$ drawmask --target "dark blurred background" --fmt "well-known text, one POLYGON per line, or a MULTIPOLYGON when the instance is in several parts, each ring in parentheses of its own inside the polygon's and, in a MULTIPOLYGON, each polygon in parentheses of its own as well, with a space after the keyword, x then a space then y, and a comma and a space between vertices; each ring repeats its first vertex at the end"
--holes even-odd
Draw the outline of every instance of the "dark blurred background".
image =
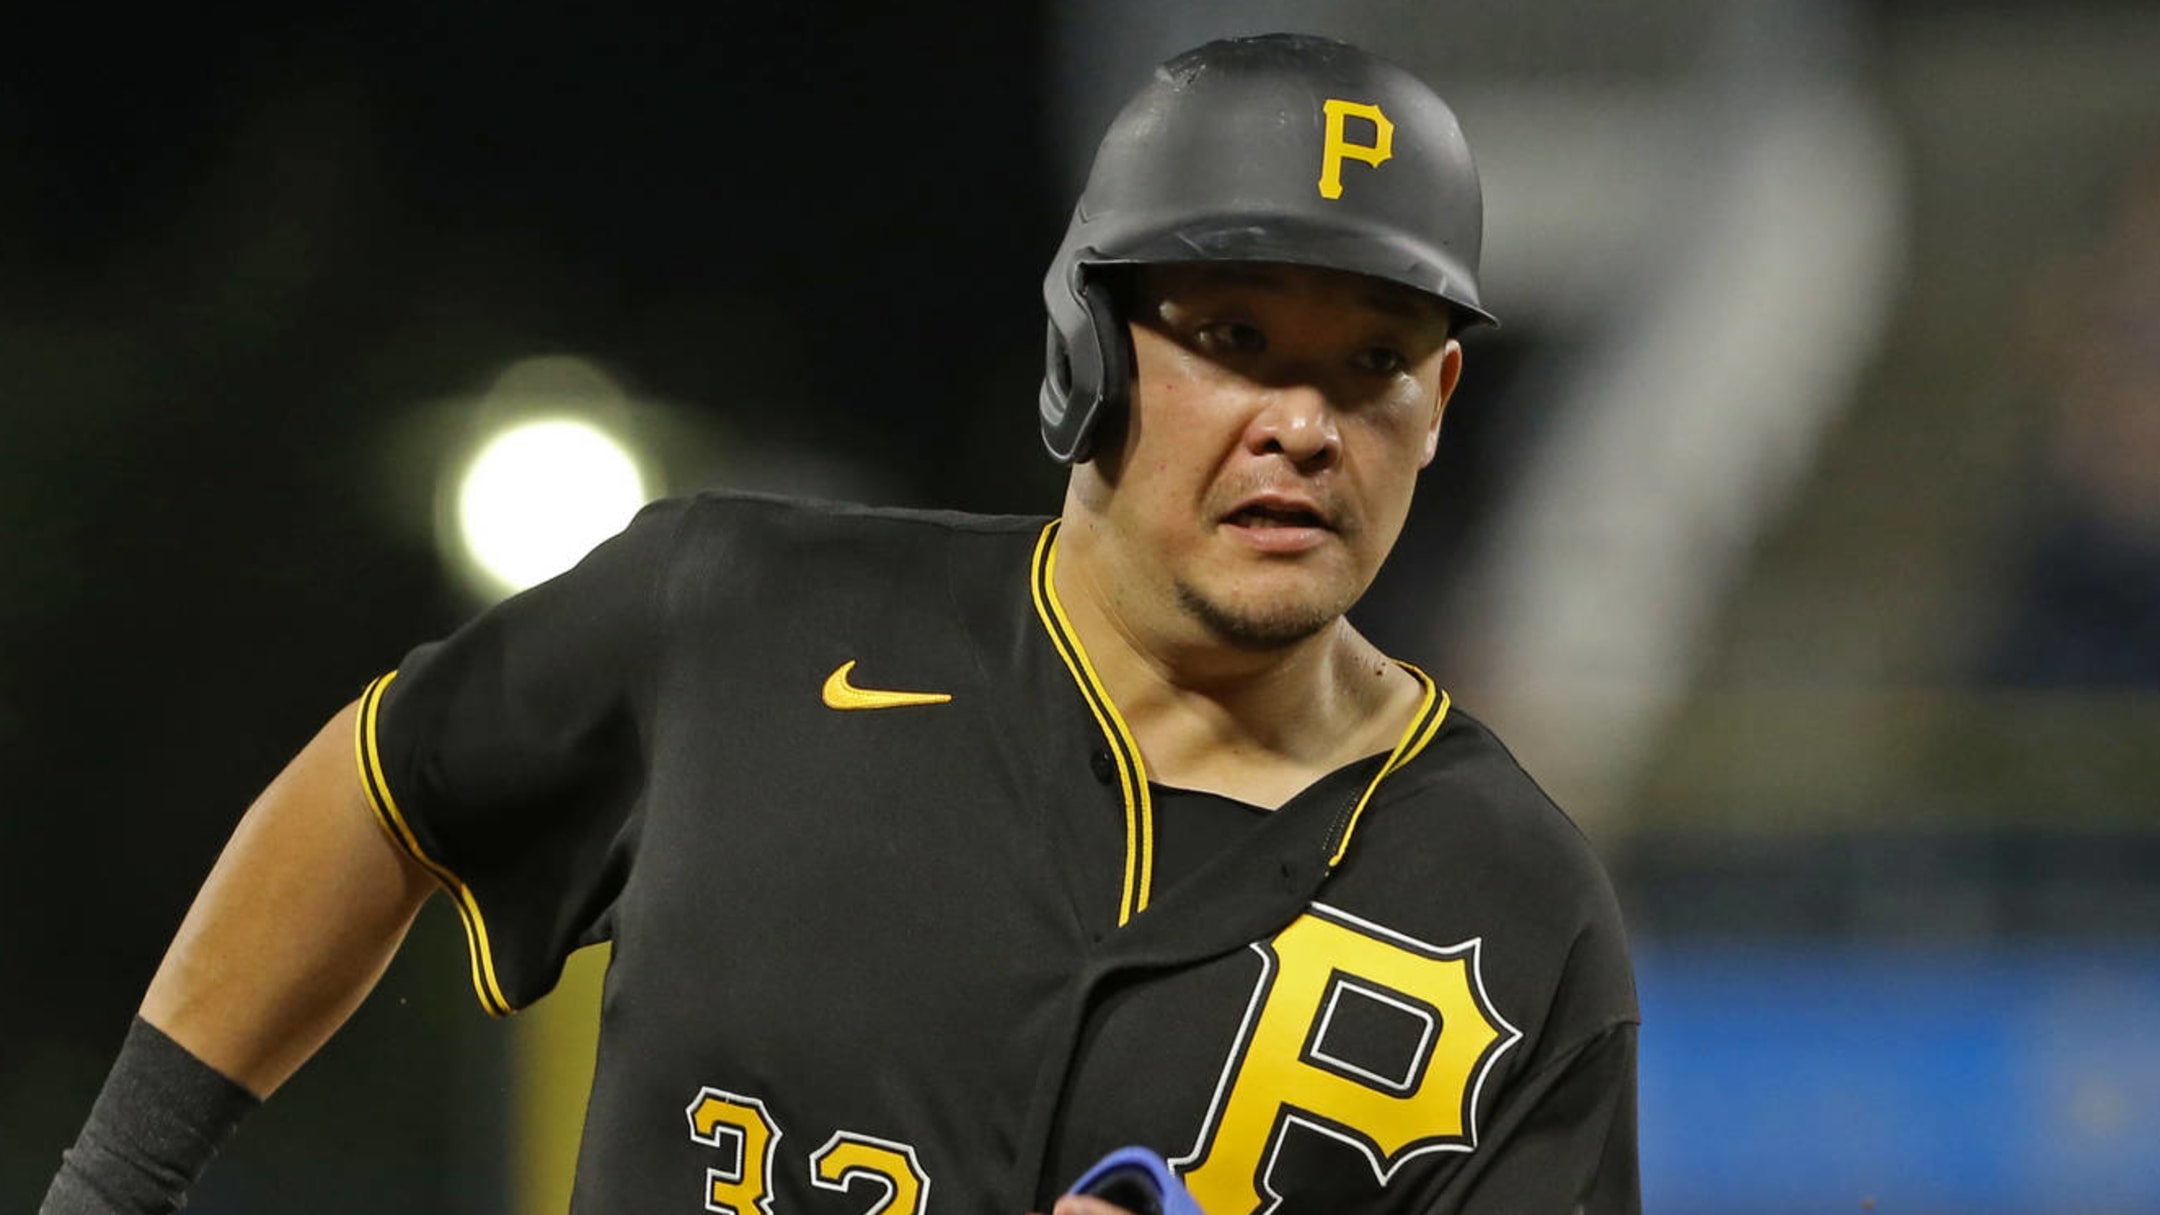
MULTIPOLYGON (((237 815, 318 724, 414 643, 448 630, 491 596, 448 537, 457 462, 499 421, 580 401, 642 451, 651 494, 729 485, 991 511, 1054 511, 1063 481, 1034 436, 1042 275, 1101 124, 1157 58, 1214 35, 1293 27, 1354 38, 1427 74, 1460 113, 1487 179, 1486 299, 1507 325, 1469 340, 1468 379, 1402 548, 1359 622, 1496 726, 1602 848, 1620 883, 1643 967, 1645 1181, 1651 1211, 2132 1212, 2160 1202, 2160 607, 2160 16, 2149 4, 1795 0, 1194 2, 930 3, 627 9, 372 5, 365 14, 52 11, 0 41, 0 1108, 0 1207, 29 1210, 81 1119, 163 948, 237 815)), ((355 1023, 246 1127, 197 1195, 201 1211, 560 1210, 552 1169, 578 1092, 548 1060, 575 1053, 581 988, 499 1025, 468 994, 455 918, 437 904, 355 1023)))

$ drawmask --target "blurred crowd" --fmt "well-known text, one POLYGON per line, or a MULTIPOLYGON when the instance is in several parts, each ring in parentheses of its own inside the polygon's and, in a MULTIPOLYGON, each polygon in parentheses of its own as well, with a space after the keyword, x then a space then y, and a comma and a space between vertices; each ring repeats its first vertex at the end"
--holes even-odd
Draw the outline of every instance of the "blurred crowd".
POLYGON ((2048 404, 2045 476, 2032 534, 2008 592, 2004 624, 1986 663, 1986 675, 1998 685, 2054 689, 2160 689, 2160 152, 2136 165, 2088 249, 2044 271, 2033 294, 2031 329, 2048 404))

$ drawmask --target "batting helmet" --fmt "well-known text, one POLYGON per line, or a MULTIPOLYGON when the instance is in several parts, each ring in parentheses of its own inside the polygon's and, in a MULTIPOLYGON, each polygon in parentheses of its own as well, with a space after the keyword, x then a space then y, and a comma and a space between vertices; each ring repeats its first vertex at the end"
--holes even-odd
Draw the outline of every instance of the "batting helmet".
POLYGON ((1129 337, 1100 267, 1199 260, 1271 262, 1334 268, 1387 280, 1433 295, 1448 305, 1456 325, 1495 322, 1479 303, 1477 277, 1483 207, 1477 174, 1458 122, 1445 103, 1410 72, 1348 44, 1310 36, 1276 34, 1211 42, 1167 61, 1110 126, 1043 287, 1049 316, 1046 373, 1039 399, 1040 425, 1048 451, 1062 464, 1088 459, 1090 434, 1105 415, 1123 409, 1133 366, 1129 337))

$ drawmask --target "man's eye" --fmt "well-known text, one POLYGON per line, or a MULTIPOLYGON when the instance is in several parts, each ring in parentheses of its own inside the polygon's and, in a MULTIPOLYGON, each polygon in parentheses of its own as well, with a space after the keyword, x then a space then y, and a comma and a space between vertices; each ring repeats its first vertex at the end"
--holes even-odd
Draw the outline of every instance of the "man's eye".
POLYGON ((1391 375, 1406 371, 1410 361, 1399 351, 1386 347, 1373 347, 1362 351, 1353 359, 1353 363, 1361 369, 1377 374, 1391 375))
POLYGON ((1215 353, 1258 353, 1266 348, 1266 337, 1255 327, 1244 322, 1220 321, 1202 326, 1198 331, 1199 342, 1203 349, 1215 353))

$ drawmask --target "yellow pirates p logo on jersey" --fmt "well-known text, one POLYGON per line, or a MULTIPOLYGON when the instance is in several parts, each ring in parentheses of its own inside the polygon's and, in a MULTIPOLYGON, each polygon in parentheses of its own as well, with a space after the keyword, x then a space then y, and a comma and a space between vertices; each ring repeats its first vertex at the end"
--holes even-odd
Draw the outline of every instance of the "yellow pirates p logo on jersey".
POLYGON ((1318 903, 1269 942, 1254 944, 1264 968, 1194 1150, 1173 1162, 1202 1208, 1216 1215, 1264 1215, 1282 1202, 1272 1175, 1285 1138, 1296 1128, 1336 1139, 1361 1152, 1381 1185, 1407 1160, 1426 1153, 1475 1149, 1478 1093, 1497 1059, 1523 1036, 1491 1006, 1479 970, 1480 939, 1444 947, 1423 943, 1318 903))
POLYGON ((1392 156, 1394 125, 1378 105, 1331 98, 1323 103, 1325 127, 1321 172, 1318 183, 1319 192, 1325 199, 1339 199, 1343 193, 1341 176, 1343 160, 1353 159, 1376 168, 1392 156), (1352 117, 1368 120, 1373 126, 1373 140, 1369 143, 1354 143, 1349 140, 1345 128, 1346 120, 1352 117))

